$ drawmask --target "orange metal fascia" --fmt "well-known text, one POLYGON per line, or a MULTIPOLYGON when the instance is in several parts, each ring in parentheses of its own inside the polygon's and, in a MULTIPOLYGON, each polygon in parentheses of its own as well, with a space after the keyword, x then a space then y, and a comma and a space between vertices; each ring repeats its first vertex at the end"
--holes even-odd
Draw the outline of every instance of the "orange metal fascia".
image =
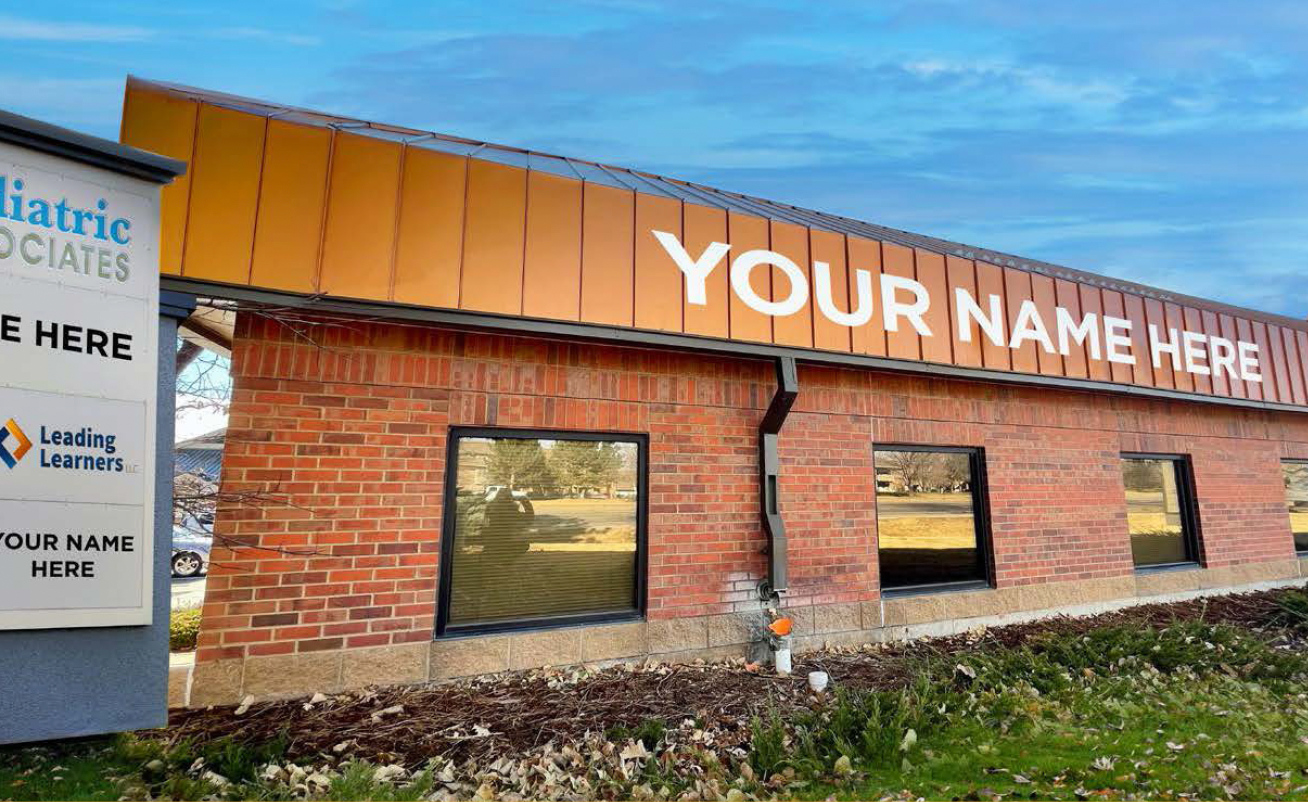
POLYGON ((356 300, 610 326, 1139 386, 1308 406, 1308 325, 1198 301, 1160 300, 1123 283, 1081 281, 1075 271, 1056 276, 831 229, 831 220, 856 228, 865 224, 629 171, 174 86, 128 79, 122 127, 123 142, 188 162, 188 173, 162 190, 161 273, 198 281, 356 300), (1173 364, 1169 350, 1154 365, 1150 325, 1168 349, 1188 331, 1201 338, 1189 352, 1211 362, 1215 338, 1257 346, 1261 383, 1242 375, 1195 372, 1173 364), (1060 308, 1079 320, 1086 315, 1127 320, 1134 365, 1108 360, 1106 342, 1070 342, 1064 354, 1055 326, 1060 308), (737 288, 730 277, 732 261, 750 251, 771 251, 789 260, 809 296, 801 309, 766 315, 757 307, 785 301, 795 289, 787 270, 763 263, 737 288), (652 232, 669 233, 693 259, 719 242, 729 249, 704 281, 705 304, 690 298, 681 268, 652 232), (901 279, 919 284, 932 298, 919 327, 888 322, 883 283, 901 279), (871 278, 872 314, 864 324, 843 326, 818 307, 814 268, 824 264, 831 309, 849 319, 857 310, 860 282, 871 278), (954 303, 960 288, 984 308, 991 294, 1000 298, 999 343, 954 303), (1044 323, 1046 341, 1030 328, 1032 313, 1044 323))

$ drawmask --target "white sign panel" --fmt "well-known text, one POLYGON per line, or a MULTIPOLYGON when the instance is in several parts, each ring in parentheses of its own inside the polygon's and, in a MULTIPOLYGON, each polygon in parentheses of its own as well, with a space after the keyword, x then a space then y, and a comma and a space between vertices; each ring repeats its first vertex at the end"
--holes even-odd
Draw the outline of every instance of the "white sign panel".
POLYGON ((151 624, 153 570, 154 432, 158 302, 158 187, 154 184, 0 143, 0 630, 151 624))

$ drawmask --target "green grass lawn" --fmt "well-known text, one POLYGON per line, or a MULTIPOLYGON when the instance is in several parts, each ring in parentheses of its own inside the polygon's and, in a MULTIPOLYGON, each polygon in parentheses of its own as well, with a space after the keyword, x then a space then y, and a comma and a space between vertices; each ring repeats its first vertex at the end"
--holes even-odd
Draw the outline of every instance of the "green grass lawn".
POLYGON ((140 774, 145 763, 154 758, 158 751, 124 736, 107 737, 66 741, 35 748, 0 748, 0 799, 117 800, 140 774))
POLYGON ((1161 675, 1099 681, 1073 691, 1042 696, 1016 691, 1014 697, 962 708, 947 716, 942 727, 889 759, 863 765, 840 783, 820 782, 811 791, 799 790, 802 797, 861 799, 903 794, 931 799, 1010 797, 1048 799, 1125 798, 1174 799, 1186 794, 1202 799, 1308 799, 1308 708, 1302 695, 1269 689, 1257 683, 1219 675, 1201 679, 1185 675, 1161 675))
MULTIPOLYGON (((1159 632, 1114 628, 1079 636, 1060 636, 1020 648, 978 653, 924 668, 924 680, 908 690, 832 702, 832 709, 799 722, 788 735, 799 756, 777 760, 816 780, 811 788, 795 788, 800 797, 861 799, 886 797, 1085 799, 1089 798, 1308 799, 1308 661, 1302 652, 1270 647, 1258 637, 1227 627, 1186 623, 1159 632)), ((765 741, 770 727, 755 725, 765 741)))
MULTIPOLYGON (((275 800, 305 798, 306 792, 287 780, 272 781, 258 775, 261 766, 278 758, 279 746, 250 747, 218 742, 201 751, 186 745, 165 751, 156 741, 126 735, 71 741, 35 748, 0 748, 0 800, 83 800, 156 799, 193 800, 207 798, 275 800), (232 782, 219 784, 203 776, 204 770, 213 770, 232 782), (206 759, 206 769, 190 770, 198 756, 206 759)), ((330 773, 330 786, 315 786, 311 797, 326 800, 417 800, 426 797, 433 788, 432 776, 420 772, 399 782, 380 782, 374 779, 375 765, 348 761, 330 773)))
MULTIPOLYGON (((678 799, 691 792, 699 798, 883 799, 1308 799, 1308 593, 1289 592, 1266 632, 1194 621, 1157 628, 1130 623, 1077 631, 1040 632, 1013 645, 904 653, 907 687, 841 688, 825 697, 760 712, 707 733, 690 719, 608 730, 598 743, 578 744, 577 760, 556 766, 587 781, 585 798, 678 799)), ((375 778, 376 765, 318 754, 293 778, 268 776, 268 763, 288 768, 286 740, 239 744, 226 739, 165 745, 160 735, 142 734, 0 750, 0 799, 116 800, 120 797, 258 799, 439 799, 511 794, 534 799, 560 786, 513 785, 502 777, 486 781, 485 766, 428 765, 427 770, 388 781, 375 778), (304 779, 316 771, 325 780, 304 779)), ((525 767, 540 755, 505 756, 525 767)), ((731 682, 733 669, 723 667, 721 681, 731 682)), ((515 775, 535 777, 535 768, 515 775)))

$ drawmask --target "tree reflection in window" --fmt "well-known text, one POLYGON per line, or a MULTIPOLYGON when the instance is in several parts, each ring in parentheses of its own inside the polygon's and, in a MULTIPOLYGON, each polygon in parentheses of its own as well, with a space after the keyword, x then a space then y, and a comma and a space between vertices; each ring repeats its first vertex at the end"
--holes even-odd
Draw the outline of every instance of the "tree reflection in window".
POLYGON ((446 626, 458 628, 631 613, 639 609, 637 594, 640 443, 552 434, 538 437, 458 436, 455 448, 455 515, 449 561, 446 626))
POLYGON ((978 451, 961 449, 931 450, 904 447, 875 450, 878 538, 881 584, 884 589, 985 580, 987 572, 978 524, 978 451))
POLYGON ((1308 553, 1308 461, 1287 461, 1282 463, 1287 505, 1296 552, 1308 553))

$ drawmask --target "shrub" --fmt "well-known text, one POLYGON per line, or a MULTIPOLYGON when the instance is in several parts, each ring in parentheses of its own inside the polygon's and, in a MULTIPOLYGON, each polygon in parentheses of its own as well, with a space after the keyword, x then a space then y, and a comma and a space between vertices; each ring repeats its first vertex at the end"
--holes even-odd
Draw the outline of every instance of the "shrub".
POLYGON ((200 627, 201 617, 201 611, 199 607, 189 608, 190 609, 173 610, 170 619, 170 633, 169 642, 171 651, 189 651, 195 648, 200 627))
POLYGON ((1277 601, 1279 611, 1275 618, 1274 623, 1308 633, 1308 592, 1301 590, 1292 590, 1281 595, 1277 601))
POLYGON ((641 742, 647 750, 655 750, 666 734, 666 725, 662 721, 655 719, 646 719, 634 728, 618 725, 609 729, 606 734, 607 738, 614 742, 621 743, 629 740, 641 742))
POLYGON ((919 736, 936 731, 946 720, 945 712, 958 695, 946 683, 934 681, 925 671, 906 688, 890 690, 837 689, 828 703, 814 710, 801 712, 788 722, 795 736, 788 741, 787 724, 775 710, 767 721, 755 717, 751 726, 751 768, 765 778, 785 767, 793 768, 801 776, 828 775, 841 757, 848 758, 852 765, 867 766, 899 762, 899 757, 911 751, 919 736))

